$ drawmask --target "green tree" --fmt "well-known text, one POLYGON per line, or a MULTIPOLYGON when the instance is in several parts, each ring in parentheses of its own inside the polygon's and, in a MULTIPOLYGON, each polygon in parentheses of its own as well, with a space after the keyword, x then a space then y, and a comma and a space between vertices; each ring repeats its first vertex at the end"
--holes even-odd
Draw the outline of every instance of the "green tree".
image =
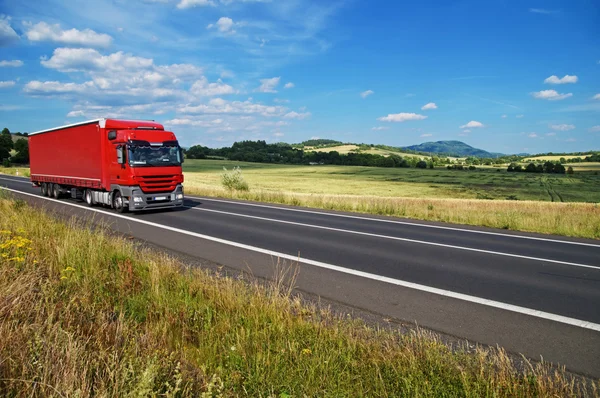
POLYGON ((572 167, 570 166, 569 166, 566 171, 566 174, 570 174, 570 175, 574 174, 574 171, 572 167))
POLYGON ((12 137, 8 128, 4 128, 0 135, 0 162, 4 159, 8 159, 8 158, 13 147, 12 137))
POLYGON ((14 143, 14 150, 18 153, 10 159, 15 163, 24 164, 29 163, 29 155, 28 140, 21 138, 14 143))

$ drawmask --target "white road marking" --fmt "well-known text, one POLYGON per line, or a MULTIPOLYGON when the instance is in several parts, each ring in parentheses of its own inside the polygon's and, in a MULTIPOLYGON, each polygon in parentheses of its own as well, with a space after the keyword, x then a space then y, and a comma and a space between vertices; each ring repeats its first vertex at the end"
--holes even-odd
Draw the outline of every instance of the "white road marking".
POLYGON ((201 234, 144 220, 132 218, 115 213, 87 207, 75 204, 3 187, 0 188, 20 194, 51 201, 59 204, 71 206, 125 220, 191 236, 239 248, 293 261, 339 272, 421 291, 482 305, 531 316, 600 332, 600 324, 563 316, 546 312, 487 299, 423 285, 351 269, 335 265, 277 252, 201 234))
POLYGON ((249 206, 273 209, 287 211, 320 215, 327 216, 379 222, 397 224, 410 226, 430 228, 463 232, 499 236, 508 238, 525 239, 543 241, 566 244, 588 246, 600 248, 600 244, 581 242, 568 241, 556 239, 517 235, 508 234, 497 232, 475 230, 453 227, 442 226, 436 225, 422 224, 415 222, 410 222, 395 220, 389 220, 362 216, 358 216, 343 214, 330 213, 317 211, 282 207, 251 203, 238 202, 211 198, 186 195, 186 198, 193 198, 208 201, 225 203, 245 206, 249 206))
POLYGON ((275 219, 248 215, 223 211, 190 207, 184 206, 190 209, 200 211, 217 213, 253 219, 299 226, 332 231, 359 235, 380 238, 400 241, 428 245, 448 248, 482 253, 495 255, 512 257, 530 260, 553 263, 572 266, 595 269, 600 270, 600 266, 587 265, 583 264, 542 258, 521 255, 466 247, 452 245, 418 240, 377 234, 363 232, 322 226, 295 222, 275 219))
MULTIPOLYGON (((585 246, 600 248, 600 244, 570 241, 556 239, 517 235, 496 232, 475 230, 453 227, 442 226, 436 225, 422 224, 415 222, 410 222, 394 220, 381 219, 363 216, 358 216, 323 212, 310 210, 281 207, 262 204, 240 202, 211 198, 185 195, 185 197, 209 201, 238 205, 273 209, 293 212, 313 214, 327 216, 387 223, 428 228, 447 230, 479 234, 498 236, 509 238, 535 240, 556 243, 585 246)), ((10 181, 26 183, 25 182, 12 179, 8 179, 0 177, 0 179, 5 179, 10 181)))

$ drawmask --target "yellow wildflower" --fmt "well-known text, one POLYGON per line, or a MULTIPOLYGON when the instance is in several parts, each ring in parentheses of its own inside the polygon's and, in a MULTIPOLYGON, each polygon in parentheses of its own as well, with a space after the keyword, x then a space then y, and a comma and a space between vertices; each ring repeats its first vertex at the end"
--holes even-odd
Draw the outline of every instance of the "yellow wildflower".
POLYGON ((303 348, 305 349, 302 349, 301 354, 304 355, 311 355, 312 353, 311 349, 307 348, 303 348))

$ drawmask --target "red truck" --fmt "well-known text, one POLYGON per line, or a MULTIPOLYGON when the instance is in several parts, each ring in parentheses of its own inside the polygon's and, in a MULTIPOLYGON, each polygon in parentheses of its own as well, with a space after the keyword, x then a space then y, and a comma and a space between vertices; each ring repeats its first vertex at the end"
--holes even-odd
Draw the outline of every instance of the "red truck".
POLYGON ((120 120, 114 119, 97 119, 40 131, 29 134, 30 172, 32 184, 41 188, 42 195, 58 198, 67 193, 72 198, 83 199, 88 206, 100 204, 109 206, 120 212, 179 207, 183 205, 183 176, 182 171, 183 153, 174 133, 165 130, 161 124, 151 121, 120 120))

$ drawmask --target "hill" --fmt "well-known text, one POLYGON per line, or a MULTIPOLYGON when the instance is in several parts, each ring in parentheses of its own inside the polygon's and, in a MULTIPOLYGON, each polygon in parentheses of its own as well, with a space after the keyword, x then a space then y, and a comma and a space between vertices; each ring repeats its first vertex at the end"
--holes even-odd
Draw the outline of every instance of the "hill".
POLYGON ((404 148, 414 151, 431 153, 447 155, 460 157, 465 156, 474 156, 482 158, 495 158, 503 156, 503 154, 497 153, 491 153, 481 149, 475 148, 461 141, 438 141, 434 142, 428 142, 417 145, 409 146, 404 148))

